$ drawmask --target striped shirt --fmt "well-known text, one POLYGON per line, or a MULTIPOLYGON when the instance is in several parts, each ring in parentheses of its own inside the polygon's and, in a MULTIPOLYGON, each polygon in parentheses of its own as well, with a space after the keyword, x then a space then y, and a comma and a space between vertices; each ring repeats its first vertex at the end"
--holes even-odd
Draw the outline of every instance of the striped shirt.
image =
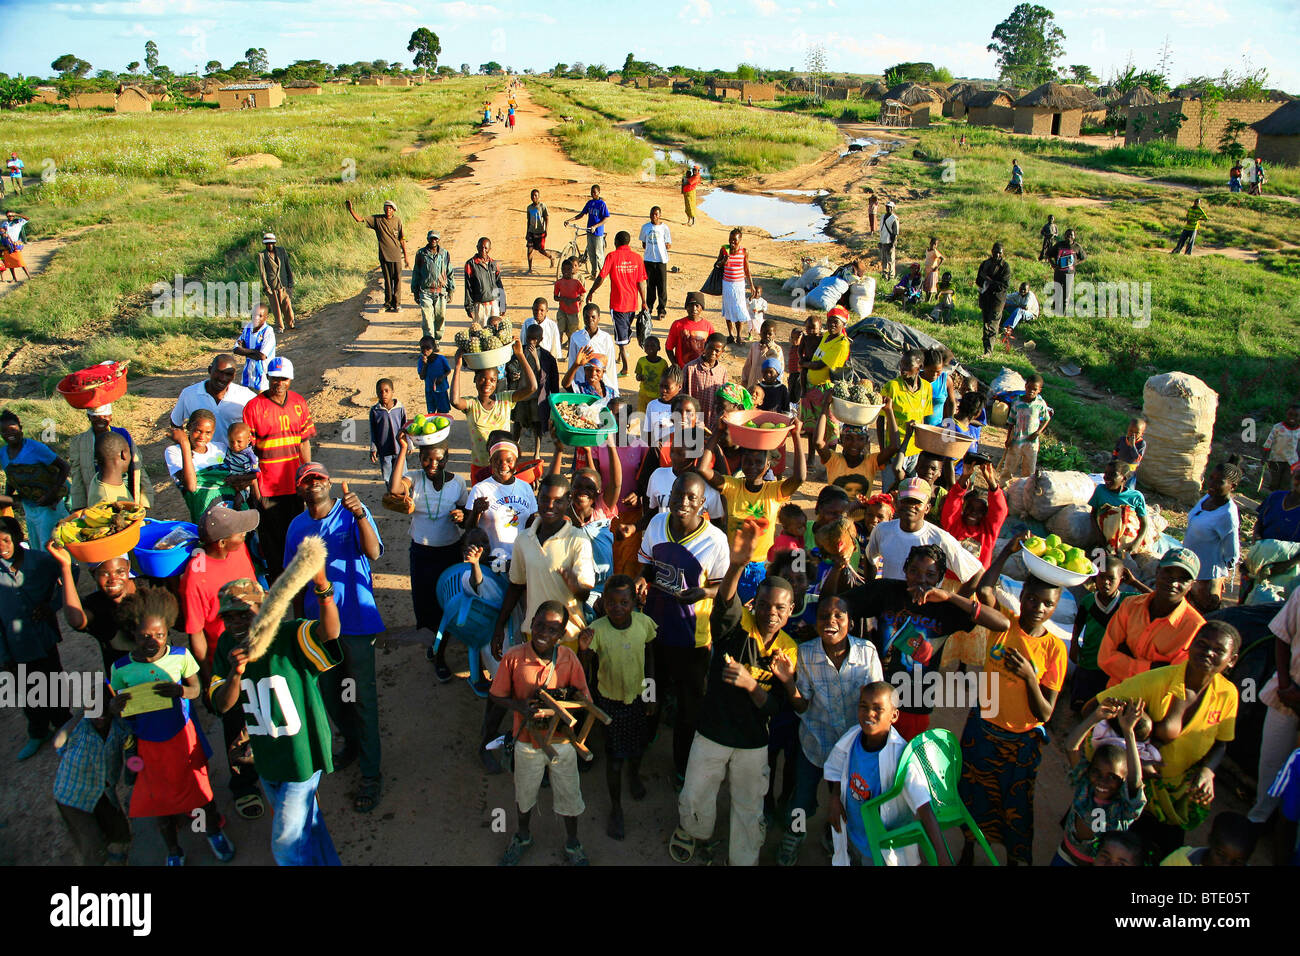
POLYGON ((799 736, 804 755, 816 766, 822 767, 838 739, 857 723, 857 708, 860 690, 866 684, 883 679, 883 671, 876 648, 866 639, 849 636, 849 653, 838 670, 830 661, 819 638, 800 644, 796 668, 796 685, 800 694, 810 705, 801 717, 799 736))
POLYGON ((305 399, 298 393, 289 390, 283 406, 262 395, 255 396, 244 408, 243 420, 252 431, 255 450, 260 464, 260 489, 263 495, 272 496, 296 494, 296 471, 301 461, 300 444, 316 435, 316 430, 305 399))
POLYGON ((745 278, 745 266, 747 255, 746 250, 742 248, 739 252, 732 254, 724 247, 726 254, 723 276, 724 282, 743 282, 745 278))

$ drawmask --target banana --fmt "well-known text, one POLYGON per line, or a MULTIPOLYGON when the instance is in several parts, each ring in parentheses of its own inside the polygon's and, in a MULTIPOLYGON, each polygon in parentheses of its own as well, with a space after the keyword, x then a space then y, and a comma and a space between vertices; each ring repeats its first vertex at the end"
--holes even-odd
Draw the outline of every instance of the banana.
POLYGON ((98 505, 82 512, 80 518, 86 527, 94 528, 107 526, 112 520, 114 513, 113 509, 105 505, 98 505))

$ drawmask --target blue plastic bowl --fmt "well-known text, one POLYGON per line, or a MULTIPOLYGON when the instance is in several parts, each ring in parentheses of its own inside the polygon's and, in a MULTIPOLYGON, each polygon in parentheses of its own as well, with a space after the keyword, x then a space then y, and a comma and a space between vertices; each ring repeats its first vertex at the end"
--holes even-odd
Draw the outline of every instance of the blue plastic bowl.
POLYGON ((197 543, 198 527, 189 522, 146 519, 140 533, 139 545, 132 552, 142 575, 155 578, 167 578, 180 574, 193 551, 193 547, 180 547, 163 550, 153 550, 152 545, 176 528, 183 528, 194 534, 197 543))

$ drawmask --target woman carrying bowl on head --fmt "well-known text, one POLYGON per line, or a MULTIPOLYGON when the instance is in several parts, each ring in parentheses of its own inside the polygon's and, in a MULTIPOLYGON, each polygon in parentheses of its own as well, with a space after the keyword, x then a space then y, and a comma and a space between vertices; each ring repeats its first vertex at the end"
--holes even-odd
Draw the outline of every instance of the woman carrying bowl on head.
MULTIPOLYGON (((410 471, 394 467, 388 489, 389 495, 404 499, 410 518, 409 570, 415 618, 415 630, 427 630, 435 635, 439 630, 443 612, 437 593, 437 583, 442 572, 462 559, 460 541, 466 515, 463 506, 467 493, 466 485, 459 477, 447 472, 448 440, 418 447, 419 469, 410 471)), ((443 683, 451 680, 451 672, 445 661, 445 641, 434 654, 435 673, 443 683)), ((404 466, 412 440, 405 432, 399 435, 399 461, 404 466)))
POLYGON ((514 404, 527 400, 536 392, 537 382, 531 365, 523 359, 522 345, 516 338, 512 345, 515 356, 521 359, 525 382, 508 398, 497 399, 498 371, 494 368, 475 370, 473 377, 476 396, 463 398, 460 391, 460 381, 463 359, 462 353, 457 351, 454 361, 451 385, 452 407, 465 414, 471 441, 471 482, 481 481, 491 473, 488 438, 494 431, 510 431, 514 404))
MULTIPOLYGON (((843 306, 834 306, 827 313, 827 325, 809 364, 805 365, 807 387, 800 401, 800 414, 802 425, 802 433, 808 436, 807 456, 813 456, 817 424, 823 410, 830 407, 831 398, 827 388, 835 372, 844 366, 849 358, 851 341, 846 332, 849 314, 843 306)), ((834 441, 838 435, 838 422, 831 420, 828 424, 827 439, 834 441)))

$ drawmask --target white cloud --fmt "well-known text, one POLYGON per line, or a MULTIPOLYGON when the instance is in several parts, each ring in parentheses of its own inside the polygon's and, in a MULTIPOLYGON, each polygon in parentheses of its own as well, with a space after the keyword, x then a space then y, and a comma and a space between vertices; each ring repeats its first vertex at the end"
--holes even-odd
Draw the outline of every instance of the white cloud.
POLYGON ((773 16, 780 11, 780 5, 774 0, 752 0, 753 6, 760 16, 767 17, 773 16))
POLYGON ((707 0, 689 0, 680 9, 678 18, 692 25, 697 25, 713 19, 712 5, 707 0))
POLYGON ((141 24, 135 23, 130 28, 120 32, 118 36, 125 38, 152 38, 158 35, 156 32, 145 27, 141 24))

